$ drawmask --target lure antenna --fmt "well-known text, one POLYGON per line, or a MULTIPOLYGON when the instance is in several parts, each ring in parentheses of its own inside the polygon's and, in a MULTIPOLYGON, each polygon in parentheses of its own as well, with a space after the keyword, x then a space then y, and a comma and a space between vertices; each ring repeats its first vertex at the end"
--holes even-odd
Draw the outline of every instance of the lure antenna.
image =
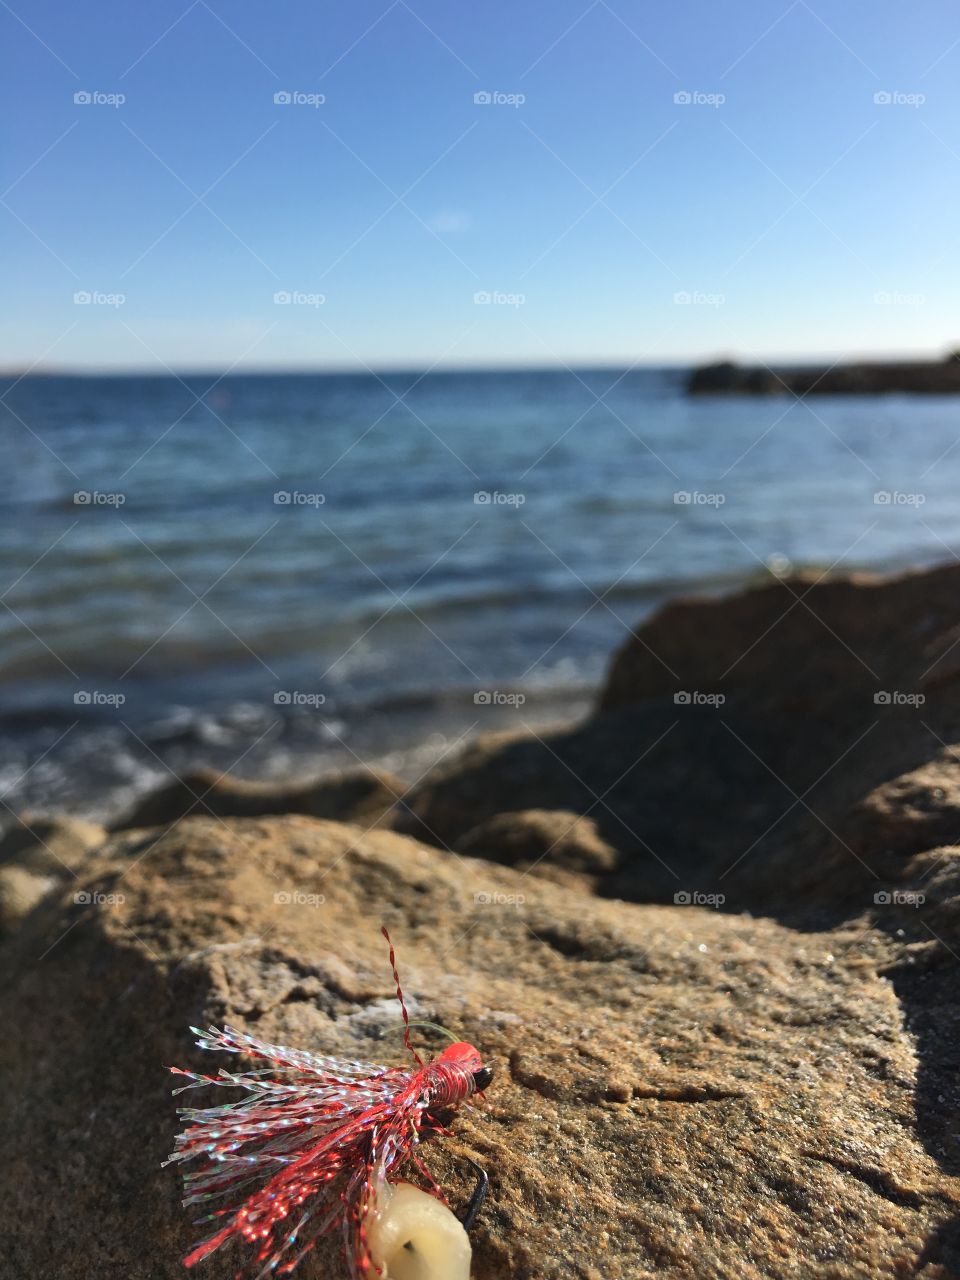
POLYGON ((381 932, 388 944, 389 950, 389 962, 391 966, 394 980, 396 985, 396 993, 401 1009, 404 1027, 404 1044, 422 1069, 424 1062, 410 1042, 410 1022, 401 987, 395 957, 395 951, 386 926, 381 926, 381 932))
POLYGON ((430 1029, 441 1033, 448 1038, 451 1043, 456 1043, 460 1042, 460 1037, 442 1025, 434 1022, 421 1020, 410 1020, 408 1024, 411 1027, 418 1027, 430 1029))

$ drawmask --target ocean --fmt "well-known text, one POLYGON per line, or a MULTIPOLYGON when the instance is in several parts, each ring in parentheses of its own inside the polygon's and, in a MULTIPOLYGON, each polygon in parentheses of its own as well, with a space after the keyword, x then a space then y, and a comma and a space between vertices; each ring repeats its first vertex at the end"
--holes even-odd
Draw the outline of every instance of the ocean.
POLYGON ((109 819, 173 773, 205 763, 250 777, 298 777, 362 762, 392 767, 410 781, 477 732, 564 720, 588 709, 612 653, 635 624, 676 593, 724 591, 793 568, 886 570, 931 564, 960 552, 960 399, 940 396, 687 398, 684 369, 642 369, 298 375, 7 377, 0 385, 5 464, 0 483, 0 814, 29 807, 109 819))

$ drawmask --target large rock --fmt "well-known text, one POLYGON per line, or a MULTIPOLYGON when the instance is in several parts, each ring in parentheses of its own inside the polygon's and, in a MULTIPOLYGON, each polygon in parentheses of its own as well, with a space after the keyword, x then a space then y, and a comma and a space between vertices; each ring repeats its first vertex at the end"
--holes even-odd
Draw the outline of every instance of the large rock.
POLYGON ((781 579, 723 598, 680 599, 668 604, 639 628, 615 655, 600 701, 600 710, 636 705, 652 697, 724 695, 729 702, 739 696, 756 712, 795 713, 812 716, 873 715, 876 695, 894 705, 896 699, 945 695, 956 703, 960 690, 960 563, 925 572, 886 577, 862 574, 845 577, 825 577, 811 573, 781 579))
MULTIPOLYGON (((803 933, 767 920, 687 906, 656 907, 604 900, 474 858, 459 858, 399 836, 300 817, 239 821, 192 817, 167 832, 128 832, 109 843, 82 886, 95 906, 78 905, 71 891, 41 903, 6 947, 0 1008, 5 1096, 0 1194, 5 1207, 4 1274, 36 1280, 170 1280, 182 1274, 177 1260, 198 1233, 179 1206, 175 1171, 160 1168, 176 1128, 166 1064, 209 1059, 192 1047, 187 1024, 232 1021, 262 1037, 344 1055, 401 1061, 398 1016, 378 924, 391 926, 413 1016, 438 1021, 474 1040, 497 1069, 488 1110, 461 1111, 453 1137, 423 1152, 456 1205, 469 1195, 468 1154, 492 1171, 492 1193, 475 1233, 474 1280, 641 1280, 645 1277, 950 1277, 959 1269, 955 1062, 959 1050, 955 963, 930 935, 887 936, 863 916, 829 932, 803 933)), ((338 1275, 335 1251, 303 1264, 304 1280, 338 1275)), ((238 1263, 234 1256, 203 1265, 205 1280, 227 1280, 238 1263)))
MULTIPOLYGON (((410 793, 397 825, 427 842, 506 860, 475 834, 524 822, 517 814, 533 809, 589 820, 614 855, 593 881, 603 893, 640 901, 671 901, 678 892, 724 894, 727 909, 838 919, 865 908, 883 886, 910 881, 910 856, 960 838, 960 566, 888 579, 780 580, 724 598, 670 604, 638 630, 616 655, 596 713, 578 725, 547 731, 522 724, 514 734, 485 735, 426 776, 410 793)), ((536 854, 538 876, 562 867, 562 845, 548 842, 536 854)))

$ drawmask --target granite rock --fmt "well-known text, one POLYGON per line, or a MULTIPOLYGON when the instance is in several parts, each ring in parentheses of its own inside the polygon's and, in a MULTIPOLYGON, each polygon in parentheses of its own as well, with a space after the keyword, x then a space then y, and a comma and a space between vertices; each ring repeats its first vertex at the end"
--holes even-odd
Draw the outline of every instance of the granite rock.
MULTIPOLYGON (((652 906, 607 900, 476 858, 459 858, 396 834, 292 816, 247 820, 190 817, 169 831, 123 833, 103 848, 84 878, 85 907, 69 891, 48 896, 4 947, 3 1015, 2 1070, 9 1106, 2 1117, 6 1274, 44 1280, 121 1276, 128 1280, 172 1280, 196 1231, 180 1207, 175 1171, 160 1168, 176 1127, 166 1063, 202 1062, 187 1025, 229 1021, 266 1038, 345 1055, 402 1061, 397 1011, 378 927, 383 920, 393 932, 412 1016, 441 1022, 478 1044, 497 1072, 485 1109, 461 1110, 452 1137, 424 1151, 456 1206, 470 1194, 469 1156, 491 1170, 492 1195, 475 1231, 474 1280, 639 1280, 646 1277, 950 1277, 959 1265, 960 1160, 948 1116, 956 1113, 956 969, 934 938, 901 938, 862 916, 820 933, 695 906, 652 906)), ((303 1263, 303 1280, 339 1275, 335 1248, 303 1263)), ((237 1265, 235 1256, 204 1264, 205 1280, 227 1280, 237 1265)))

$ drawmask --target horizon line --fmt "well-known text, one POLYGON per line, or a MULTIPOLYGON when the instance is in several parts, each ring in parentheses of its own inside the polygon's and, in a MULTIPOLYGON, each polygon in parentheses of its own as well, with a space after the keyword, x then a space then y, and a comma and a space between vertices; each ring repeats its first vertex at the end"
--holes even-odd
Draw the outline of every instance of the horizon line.
POLYGON ((23 380, 27 378, 142 377, 170 378, 243 376, 248 377, 286 376, 292 377, 434 375, 578 372, 582 371, 687 370, 724 361, 748 367, 752 364, 794 368, 845 363, 920 361, 938 363, 949 357, 951 346, 946 344, 940 352, 882 351, 788 355, 746 355, 729 352, 719 352, 709 355, 673 357, 657 362, 625 358, 556 360, 549 362, 490 362, 438 364, 431 366, 406 362, 360 365, 256 365, 222 368, 206 365, 158 368, 154 365, 109 365, 83 364, 0 368, 0 378, 23 380))

